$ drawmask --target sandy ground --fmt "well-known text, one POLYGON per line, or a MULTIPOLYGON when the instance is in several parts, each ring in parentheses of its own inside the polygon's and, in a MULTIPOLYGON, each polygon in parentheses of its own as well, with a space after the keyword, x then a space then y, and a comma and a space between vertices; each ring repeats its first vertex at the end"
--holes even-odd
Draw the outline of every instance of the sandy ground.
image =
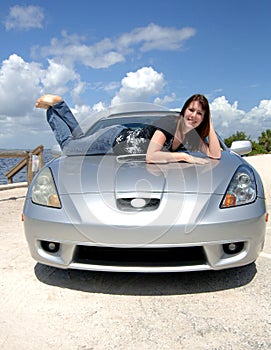
MULTIPOLYGON (((0 349, 5 350, 33 350, 62 349, 68 350, 113 349, 185 349, 202 350, 271 349, 271 294, 270 290, 271 270, 270 222, 268 226, 265 248, 255 264, 242 268, 216 272, 185 273, 175 274, 145 274, 109 273, 60 270, 35 263, 31 257, 25 240, 21 216, 26 188, 19 188, 0 191, 0 236, 1 240, 0 269, 1 296, 0 303, 0 349)), ((271 187, 270 175, 271 155, 252 157, 248 159, 261 175, 264 182, 269 212, 271 207, 271 187)))

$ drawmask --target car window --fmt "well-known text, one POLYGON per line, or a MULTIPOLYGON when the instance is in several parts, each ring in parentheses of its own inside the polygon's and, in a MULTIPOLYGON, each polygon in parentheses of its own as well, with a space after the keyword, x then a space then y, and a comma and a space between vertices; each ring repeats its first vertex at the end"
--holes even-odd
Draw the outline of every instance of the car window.
MULTIPOLYGON (((149 116, 125 117, 118 117, 101 119, 92 126, 85 132, 85 136, 80 139, 77 139, 76 142, 71 142, 65 149, 65 155, 95 155, 112 154, 116 154, 116 149, 115 147, 113 151, 114 142, 116 138, 123 130, 127 128, 131 130, 141 129, 152 124, 156 119, 161 118, 161 114, 153 116, 149 116)), ((119 151, 117 153, 118 154, 122 153, 121 147, 118 147, 119 151)), ((123 153, 125 150, 123 147, 123 153)))
POLYGON ((97 122, 86 132, 86 136, 92 135, 98 131, 107 128, 107 127, 121 125, 127 128, 134 130, 144 127, 147 125, 151 125, 158 117, 149 118, 137 117, 133 118, 129 117, 125 118, 120 118, 104 119, 97 122))
MULTIPOLYGON (((151 125, 161 117, 169 114, 168 112, 163 114, 159 113, 151 115, 129 116, 120 116, 101 119, 98 121, 85 132, 85 137, 79 140, 76 140, 76 146, 71 145, 71 147, 67 148, 65 152, 66 155, 90 155, 115 154, 116 148, 113 151, 114 142, 116 138, 123 129, 127 128, 131 130, 138 130, 151 125)), ((139 153, 146 153, 148 143, 146 139, 143 148, 145 150, 139 153)), ((222 150, 225 150, 226 148, 222 140, 219 138, 222 150)), ((117 153, 118 155, 126 153, 117 153)), ((119 152, 122 152, 121 147, 119 152)), ((132 153, 135 153, 133 149, 132 153)))

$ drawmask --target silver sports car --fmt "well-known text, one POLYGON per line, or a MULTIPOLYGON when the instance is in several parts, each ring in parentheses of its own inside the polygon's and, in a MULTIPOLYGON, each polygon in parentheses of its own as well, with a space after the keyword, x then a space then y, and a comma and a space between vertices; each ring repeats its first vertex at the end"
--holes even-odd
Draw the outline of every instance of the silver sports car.
MULTIPOLYGON (((47 163, 37 174, 29 187, 23 213, 25 233, 32 257, 40 263, 60 268, 90 270, 132 272, 174 272, 224 269, 247 265, 255 261, 263 248, 266 228, 266 216, 265 197, 262 182, 257 172, 240 156, 250 152, 251 144, 247 141, 235 142, 229 150, 221 140, 222 157, 219 161, 210 159, 205 165, 189 164, 184 162, 164 164, 146 164, 144 154, 116 154, 110 146, 106 152, 99 147, 99 143, 89 151, 82 150, 81 155, 78 150, 72 155, 62 155, 47 163)), ((112 113, 95 121, 87 131, 87 135, 103 134, 102 130, 114 125, 122 125, 134 129, 151 124, 159 117, 176 112, 162 111, 148 111, 112 113)), ((202 153, 196 153, 197 156, 206 157, 202 153)))

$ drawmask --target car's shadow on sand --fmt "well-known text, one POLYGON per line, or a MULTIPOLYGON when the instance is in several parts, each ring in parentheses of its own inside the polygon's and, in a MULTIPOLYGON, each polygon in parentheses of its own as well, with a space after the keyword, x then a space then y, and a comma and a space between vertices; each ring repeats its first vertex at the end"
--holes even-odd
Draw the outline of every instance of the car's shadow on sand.
POLYGON ((241 287, 251 282, 257 272, 255 263, 243 267, 219 271, 210 271, 177 273, 146 274, 138 273, 119 273, 97 272, 74 270, 63 270, 47 266, 37 263, 35 266, 35 273, 38 280, 45 284, 91 293, 98 293, 118 295, 142 295, 146 296, 165 295, 177 295, 213 292, 241 287))

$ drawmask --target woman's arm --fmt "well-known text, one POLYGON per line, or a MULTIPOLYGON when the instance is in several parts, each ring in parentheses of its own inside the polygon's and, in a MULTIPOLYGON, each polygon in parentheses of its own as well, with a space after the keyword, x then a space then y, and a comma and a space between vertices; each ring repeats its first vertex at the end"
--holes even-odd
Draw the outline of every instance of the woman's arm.
POLYGON ((210 129, 208 137, 208 140, 209 144, 204 144, 201 151, 208 155, 208 157, 216 159, 220 159, 221 157, 221 149, 220 144, 213 126, 212 122, 210 122, 210 129))
POLYGON ((191 163, 202 164, 206 164, 208 161, 202 158, 190 156, 190 155, 184 152, 168 152, 162 151, 163 146, 166 140, 166 137, 162 131, 156 130, 149 144, 146 156, 146 163, 166 163, 183 161, 191 163))

